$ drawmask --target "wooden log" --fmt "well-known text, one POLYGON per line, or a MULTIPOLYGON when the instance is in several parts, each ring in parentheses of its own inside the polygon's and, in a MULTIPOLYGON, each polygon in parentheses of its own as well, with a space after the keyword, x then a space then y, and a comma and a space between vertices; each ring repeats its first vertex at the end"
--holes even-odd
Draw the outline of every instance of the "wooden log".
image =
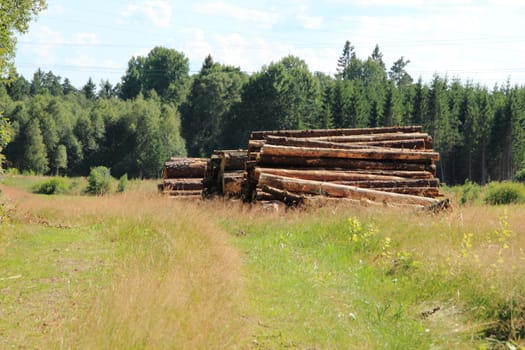
POLYGON ((222 171, 239 170, 244 170, 245 166, 248 156, 248 150, 242 149, 238 149, 236 150, 215 150, 212 155, 212 157, 216 157, 220 158, 222 162, 221 167, 222 171))
POLYGON ((163 184, 164 190, 203 190, 203 184, 202 179, 198 178, 191 178, 185 179, 179 178, 181 179, 167 179, 163 180, 163 184))
POLYGON ((412 195, 419 196, 434 198, 442 196, 438 188, 434 187, 385 187, 381 188, 374 188, 375 190, 387 192, 391 192, 395 193, 412 195))
POLYGON ((261 154, 265 155, 291 157, 320 158, 335 158, 367 160, 395 160, 413 162, 431 163, 439 160, 439 153, 435 152, 416 151, 389 149, 382 148, 374 149, 334 149, 322 148, 304 147, 286 146, 266 144, 261 150, 261 154))
POLYGON ((351 145, 366 145, 380 147, 400 148, 404 149, 423 150, 432 150, 432 139, 429 137, 426 138, 416 139, 391 140, 379 141, 353 142, 351 145))
POLYGON ((358 200, 365 199, 377 202, 408 204, 413 204, 427 206, 434 204, 438 201, 432 198, 430 198, 403 194, 393 193, 337 184, 308 180, 303 180, 268 174, 261 174, 259 181, 259 186, 265 185, 290 192, 307 194, 322 195, 333 197, 349 198, 358 200))
POLYGON ((255 167, 255 181, 258 181, 261 173, 266 173, 288 177, 319 181, 380 181, 378 180, 387 181, 402 181, 407 179, 405 177, 384 175, 366 174, 351 171, 329 170, 296 169, 266 168, 255 167))
POLYGON ((409 187, 418 188, 425 187, 437 188, 439 185, 439 179, 434 178, 432 179, 412 179, 390 180, 379 180, 357 181, 333 181, 333 183, 343 184, 344 185, 355 186, 363 188, 371 188, 384 190, 384 188, 411 188, 409 187))
POLYGON ((393 170, 367 170, 363 169, 358 171, 355 171, 355 173, 364 174, 369 174, 387 176, 395 176, 404 178, 415 179, 430 179, 435 177, 435 173, 427 171, 415 171, 393 170))
POLYGON ((266 142, 259 148, 261 149, 267 145, 293 146, 298 147, 311 147, 316 148, 339 149, 355 149, 372 148, 376 147, 363 144, 344 143, 345 144, 315 139, 305 138, 284 137, 278 136, 269 135, 265 137, 266 142))
POLYGON ((224 173, 223 178, 223 185, 222 194, 228 196, 240 196, 242 190, 242 186, 244 179, 244 171, 237 171, 233 172, 228 172, 224 173))
POLYGON ((281 190, 270 186, 265 185, 261 187, 263 192, 271 194, 273 198, 280 201, 284 203, 288 206, 300 206, 304 201, 304 195, 297 194, 289 192, 285 190, 281 190))
POLYGON ((353 143, 362 142, 385 141, 403 140, 422 139, 426 139, 431 137, 426 133, 417 132, 413 133, 386 133, 380 134, 360 135, 338 136, 333 136, 317 137, 311 138, 319 140, 340 143, 353 143))
POLYGON ((208 160, 207 158, 171 158, 170 160, 164 163, 163 174, 163 178, 203 178, 208 160))
POLYGON ((167 190, 169 191, 164 191, 163 194, 164 194, 172 196, 201 196, 202 192, 201 191, 193 190, 167 190))
POLYGON ((256 191, 255 200, 258 201, 273 201, 278 200, 275 196, 269 193, 265 192, 261 190, 257 190, 259 191, 256 191))
POLYGON ((334 129, 320 129, 298 130, 284 130, 262 131, 253 131, 250 136, 250 140, 262 140, 265 136, 269 135, 291 137, 315 137, 340 136, 387 133, 407 133, 422 132, 422 126, 394 126, 392 127, 362 128, 334 129))
POLYGON ((429 172, 435 175, 436 167, 434 164, 417 163, 412 163, 392 161, 384 161, 364 160, 337 158, 313 158, 276 156, 264 154, 260 154, 257 161, 258 165, 274 167, 278 166, 284 168, 325 168, 332 169, 336 168, 343 169, 360 171, 365 170, 392 170, 415 171, 424 171, 429 172))

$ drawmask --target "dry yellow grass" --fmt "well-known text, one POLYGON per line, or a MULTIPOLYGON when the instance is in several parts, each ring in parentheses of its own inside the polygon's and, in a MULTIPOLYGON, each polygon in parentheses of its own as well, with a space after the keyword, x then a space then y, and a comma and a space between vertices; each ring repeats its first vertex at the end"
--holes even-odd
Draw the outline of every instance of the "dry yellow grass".
POLYGON ((159 197, 154 190, 138 191, 105 197, 83 197, 39 196, 4 187, 4 198, 11 198, 8 205, 14 223, 29 223, 51 227, 69 227, 95 229, 112 248, 117 259, 112 268, 112 282, 105 286, 93 285, 83 295, 78 295, 84 314, 76 315, 49 330, 45 343, 62 348, 111 349, 219 349, 239 347, 248 331, 242 321, 243 287, 240 270, 239 252, 228 242, 230 237, 215 224, 210 211, 203 208, 203 204, 171 200, 159 197))

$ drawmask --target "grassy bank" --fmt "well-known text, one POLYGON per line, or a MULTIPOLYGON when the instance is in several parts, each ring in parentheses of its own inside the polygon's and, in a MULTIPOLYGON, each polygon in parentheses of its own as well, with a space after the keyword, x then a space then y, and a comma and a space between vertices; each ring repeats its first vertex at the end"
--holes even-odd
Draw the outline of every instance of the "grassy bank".
POLYGON ((156 196, 154 182, 137 184, 125 193, 102 197, 74 196, 47 196, 30 194, 22 178, 3 188, 5 218, 0 227, 0 301, 3 315, 0 319, 1 347, 84 348, 279 349, 283 348, 314 349, 366 348, 379 349, 457 349, 519 347, 525 334, 525 266, 525 224, 522 206, 455 205, 453 212, 436 215, 389 209, 341 207, 275 212, 231 202, 214 201, 199 203, 177 201, 156 196))

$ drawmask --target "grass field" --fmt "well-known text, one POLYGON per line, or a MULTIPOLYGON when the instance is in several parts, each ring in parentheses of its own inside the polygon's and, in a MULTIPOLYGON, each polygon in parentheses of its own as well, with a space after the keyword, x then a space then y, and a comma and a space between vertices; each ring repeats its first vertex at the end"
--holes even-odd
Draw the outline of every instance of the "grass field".
POLYGON ((137 349, 495 349, 522 348, 525 335, 525 221, 524 206, 454 205, 454 211, 437 215, 405 210, 348 207, 310 208, 306 210, 275 211, 224 201, 190 202, 158 197, 154 181, 135 182, 124 193, 98 197, 79 195, 35 195, 29 191, 41 178, 9 175, 3 179, 0 237, 0 348, 137 349))

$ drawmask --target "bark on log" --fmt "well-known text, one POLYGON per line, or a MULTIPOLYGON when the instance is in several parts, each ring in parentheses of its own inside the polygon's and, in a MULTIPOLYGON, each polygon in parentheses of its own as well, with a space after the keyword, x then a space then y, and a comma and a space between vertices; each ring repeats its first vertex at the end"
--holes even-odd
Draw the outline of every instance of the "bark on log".
POLYGON ((198 178, 191 178, 185 179, 179 178, 181 179, 167 179, 163 180, 163 184, 164 190, 203 190, 203 184, 202 179, 198 178))
POLYGON ((366 170, 362 169, 362 170, 355 171, 355 173, 380 175, 393 176, 412 179, 429 179, 434 178, 435 175, 436 174, 428 171, 415 171, 393 170, 366 170))
POLYGON ((375 149, 334 149, 306 147, 284 146, 266 144, 261 150, 261 155, 292 157, 321 158, 339 158, 348 159, 371 160, 395 160, 413 162, 431 163, 439 160, 439 153, 435 152, 419 151, 414 151, 379 148, 375 149))
MULTIPOLYGON (((261 149, 268 145, 290 146, 301 147, 309 147, 331 149, 359 149, 368 148, 372 149, 377 147, 363 144, 358 144, 350 143, 344 144, 320 140, 307 138, 282 137, 269 135, 265 137, 266 143, 261 146, 261 149)), ((379 146, 377 149, 381 149, 379 146)))
POLYGON ((294 157, 275 156, 264 154, 260 154, 257 161, 259 165, 271 166, 272 167, 278 166, 284 168, 334 168, 360 171, 365 170, 392 170, 415 171, 426 171, 435 175, 436 169, 435 164, 413 163, 390 161, 383 161, 363 160, 336 158, 316 158, 294 157))
POLYGON ((391 133, 405 133, 422 132, 422 126, 394 126, 392 127, 364 128, 334 129, 322 129, 300 130, 284 130, 262 131, 253 131, 250 136, 250 140, 262 140, 265 136, 270 135, 292 137, 312 137, 335 136, 359 135, 366 134, 391 133))
POLYGON ((439 185, 439 179, 435 178, 431 179, 411 179, 393 180, 386 181, 382 180, 360 181, 333 181, 331 182, 344 185, 355 186, 363 188, 371 188, 384 190, 386 188, 419 188, 423 187, 428 188, 437 188, 439 185))
POLYGON ((294 169, 266 168, 255 167, 255 182, 259 179, 261 173, 265 173, 287 177, 318 181, 380 181, 402 181, 407 179, 405 177, 384 175, 366 174, 350 171, 328 170, 318 170, 304 169, 306 170, 294 169))
POLYGON ((432 140, 429 136, 428 138, 415 139, 409 140, 396 140, 374 141, 358 142, 350 143, 353 145, 367 145, 379 147, 384 147, 397 148, 419 150, 432 150, 432 140))
POLYGON ((442 196, 438 188, 434 187, 433 188, 429 187, 384 187, 382 188, 373 188, 376 190, 386 192, 391 192, 395 193, 404 194, 434 198, 442 196))
POLYGON ((305 180, 290 178, 268 174, 261 174, 259 181, 259 186, 268 186, 296 193, 323 195, 331 197, 340 197, 360 200, 364 198, 376 202, 410 204, 429 206, 438 202, 435 199, 410 195, 386 192, 350 186, 341 185, 309 180, 305 180))
POLYGON ((414 133, 386 133, 380 134, 360 135, 338 136, 318 137, 312 138, 319 140, 340 143, 350 143, 363 142, 384 141, 405 140, 422 139, 426 139, 431 137, 426 133, 416 132, 414 133))
POLYGON ((208 160, 207 158, 171 158, 170 161, 164 162, 163 174, 163 178, 203 178, 208 160))
POLYGON ((279 200, 284 203, 288 206, 299 206, 303 204, 304 200, 304 195, 297 194, 289 192, 285 190, 281 190, 270 186, 264 185, 262 187, 262 191, 271 194, 274 199, 279 200))
POLYGON ((269 193, 265 192, 261 190, 257 190, 259 191, 256 191, 255 200, 258 201, 273 201, 278 200, 275 196, 269 193))

